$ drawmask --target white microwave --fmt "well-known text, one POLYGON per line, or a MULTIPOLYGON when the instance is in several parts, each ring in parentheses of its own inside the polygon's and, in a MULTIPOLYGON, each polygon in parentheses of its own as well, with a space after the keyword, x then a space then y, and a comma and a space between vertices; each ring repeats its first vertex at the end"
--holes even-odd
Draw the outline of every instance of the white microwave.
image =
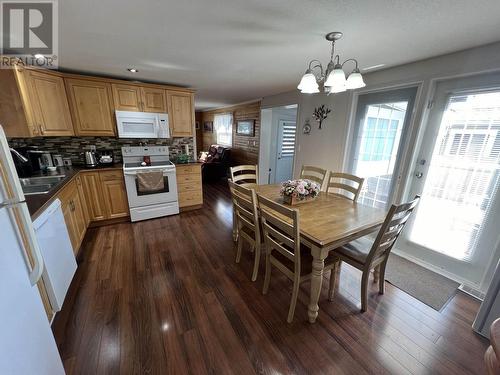
POLYGON ((167 113, 131 112, 133 111, 121 111, 115 110, 118 133, 118 138, 170 138, 170 133, 168 115, 167 113))

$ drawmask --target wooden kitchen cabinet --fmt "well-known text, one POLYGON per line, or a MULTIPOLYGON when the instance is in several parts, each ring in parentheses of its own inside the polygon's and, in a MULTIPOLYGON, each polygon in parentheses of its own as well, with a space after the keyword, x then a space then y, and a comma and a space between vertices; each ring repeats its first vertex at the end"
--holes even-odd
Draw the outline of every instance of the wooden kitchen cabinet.
POLYGON ((36 124, 39 129, 40 135, 45 136, 70 136, 74 135, 71 117, 65 89, 64 82, 62 77, 53 73, 29 70, 29 82, 32 91, 30 97, 33 102, 32 105, 36 124))
POLYGON ((117 171, 101 171, 99 172, 102 188, 106 211, 106 219, 112 219, 129 216, 129 209, 123 173, 120 169, 117 171))
POLYGON ((83 189, 86 200, 88 211, 89 221, 96 221, 105 220, 106 216, 104 200, 102 191, 101 182, 98 171, 85 171, 81 173, 81 177, 83 189))
POLYGON ((194 119, 194 109, 193 94, 185 92, 175 91, 168 91, 168 105, 169 121, 172 134, 173 137, 193 137, 194 119))
POLYGON ((111 85, 109 83, 92 80, 66 78, 64 79, 74 127, 75 135, 86 136, 115 136, 116 134, 113 113, 111 85))
POLYGON ((86 219, 87 215, 86 210, 86 204, 85 199, 79 188, 77 179, 74 179, 68 183, 58 195, 58 197, 61 201, 63 214, 73 248, 74 253, 77 253, 85 235, 88 224, 86 219))
POLYGON ((114 105, 115 110, 132 111, 142 111, 142 98, 141 87, 136 85, 116 84, 112 84, 112 89, 114 105))
POLYGON ((167 113, 167 99, 166 90, 160 88, 148 87, 137 85, 113 84, 112 83, 114 104, 116 110, 135 111, 148 112, 163 113, 167 113))
POLYGON ((197 208, 203 204, 202 182, 201 175, 201 164, 189 164, 185 165, 177 165, 176 167, 177 187, 178 191, 179 207, 182 209, 197 208))

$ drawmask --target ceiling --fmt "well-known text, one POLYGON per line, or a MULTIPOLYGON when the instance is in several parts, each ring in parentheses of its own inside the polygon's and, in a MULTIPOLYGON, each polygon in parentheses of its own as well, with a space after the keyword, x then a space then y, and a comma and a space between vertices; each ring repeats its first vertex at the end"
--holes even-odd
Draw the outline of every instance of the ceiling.
POLYGON ((206 109, 238 103, 294 89, 311 58, 317 58, 326 63, 329 57, 329 45, 323 35, 330 31, 342 31, 344 36, 336 46, 343 59, 353 57, 358 59, 362 68, 383 64, 388 67, 489 43, 500 40, 500 0, 364 0, 272 0, 145 0, 141 1, 119 0, 59 0, 59 64, 61 68, 141 80, 153 81, 191 87, 197 90, 196 109, 206 109), (130 73, 125 69, 132 66, 139 69, 138 73, 130 73))

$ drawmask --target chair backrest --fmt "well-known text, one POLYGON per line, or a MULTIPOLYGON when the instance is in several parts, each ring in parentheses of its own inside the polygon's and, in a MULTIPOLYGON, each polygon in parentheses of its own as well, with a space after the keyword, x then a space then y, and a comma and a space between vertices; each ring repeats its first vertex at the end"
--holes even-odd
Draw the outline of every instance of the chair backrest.
POLYGON ((357 200, 363 185, 364 179, 351 174, 335 172, 330 172, 327 183, 325 189, 326 192, 335 194, 353 200, 355 203, 357 200))
POLYGON ((228 181, 232 197, 235 212, 236 212, 239 228, 245 227, 252 231, 255 235, 254 240, 259 243, 261 238, 259 222, 259 216, 257 208, 257 199, 255 190, 246 188, 242 186, 238 185, 231 181, 228 181))
POLYGON ((320 186, 322 189, 327 178, 328 172, 326 169, 324 169, 317 167, 313 166, 303 165, 301 170, 300 177, 302 179, 307 179, 316 182, 321 185, 320 186))
POLYGON ((230 168, 231 180, 235 183, 239 185, 252 184, 258 184, 258 165, 240 165, 230 168))
POLYGON ((416 207, 421 197, 417 195, 412 201, 398 205, 392 205, 385 219, 373 244, 367 259, 367 263, 370 264, 382 258, 388 257, 398 237, 405 225, 411 214, 416 207))
POLYGON ((294 262, 295 271, 300 274, 300 241, 299 218, 299 211, 295 209, 291 209, 286 207, 260 195, 257 196, 259 205, 260 215, 262 222, 262 227, 263 235, 266 247, 266 251, 270 251, 275 250, 293 262, 294 262))

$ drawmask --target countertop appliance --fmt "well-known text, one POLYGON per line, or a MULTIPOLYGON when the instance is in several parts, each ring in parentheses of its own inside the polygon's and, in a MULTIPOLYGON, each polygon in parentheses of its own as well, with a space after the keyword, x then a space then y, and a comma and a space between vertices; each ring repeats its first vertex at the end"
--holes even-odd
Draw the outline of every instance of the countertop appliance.
POLYGON ((109 165, 114 163, 114 154, 113 150, 99 150, 98 153, 98 161, 100 165, 109 165))
POLYGON ((42 277, 44 281, 53 310, 58 311, 61 309, 67 292, 77 268, 77 264, 75 258, 63 214, 60 200, 56 198, 37 218, 33 223, 34 229, 45 265, 42 277))
POLYGON ((43 258, 37 241, 21 187, 9 149, 3 129, 0 125, 0 219, 1 237, 0 266, 0 294, 3 307, 0 311, 0 319, 2 323, 2 329, 0 337, 0 374, 31 374, 56 375, 65 373, 60 356, 36 285, 40 280, 44 267, 43 258))
POLYGON ((119 111, 115 111, 119 138, 140 138, 144 139, 161 138, 170 138, 170 134, 168 114, 164 113, 135 112, 129 111, 119 111))
POLYGON ((169 215, 178 214, 179 210, 176 177, 176 170, 175 166, 169 159, 169 154, 168 147, 164 146, 151 146, 147 147, 122 147, 123 165, 123 169, 130 211, 131 222, 169 215), (141 192, 138 185, 137 174, 143 172, 150 172, 153 171, 160 171, 163 175, 163 189, 158 191, 146 192, 141 192), (144 162, 149 159, 149 163, 144 162))
POLYGON ((98 165, 98 161, 97 156, 95 151, 86 151, 83 153, 84 159, 84 163, 86 167, 95 167, 98 165))

